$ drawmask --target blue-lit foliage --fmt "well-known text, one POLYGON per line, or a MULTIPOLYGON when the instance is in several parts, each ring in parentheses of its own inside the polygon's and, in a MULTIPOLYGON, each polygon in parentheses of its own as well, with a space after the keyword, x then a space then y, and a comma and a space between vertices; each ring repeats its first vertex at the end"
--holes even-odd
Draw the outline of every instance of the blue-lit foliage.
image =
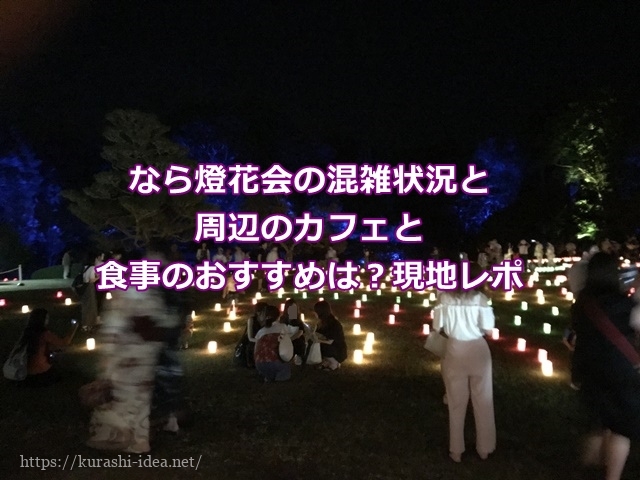
MULTIPOLYGON (((221 140, 221 135, 213 126, 202 122, 197 122, 182 127, 173 138, 175 142, 187 149, 189 158, 200 164, 219 164, 227 166, 237 163, 236 156, 228 144, 221 140)), ((237 212, 240 205, 240 197, 229 193, 226 195, 213 195, 207 196, 206 202, 216 206, 219 210, 227 212, 237 212)))
POLYGON ((4 229, 10 229, 14 231, 22 245, 40 257, 38 263, 52 263, 59 252, 63 249, 62 232, 56 223, 59 219, 60 189, 50 178, 45 178, 41 161, 14 130, 0 131, 0 192, 0 219, 4 229))
MULTIPOLYGON (((489 218, 498 212, 506 208, 516 200, 522 184, 524 164, 522 156, 515 141, 509 140, 504 142, 494 138, 490 138, 479 145, 470 163, 476 165, 478 170, 484 170, 488 171, 488 177, 473 186, 487 186, 490 194, 481 196, 461 194, 456 204, 456 208, 459 218, 466 233, 473 234, 477 233, 489 218)), ((462 177, 461 172, 457 177, 462 177)))

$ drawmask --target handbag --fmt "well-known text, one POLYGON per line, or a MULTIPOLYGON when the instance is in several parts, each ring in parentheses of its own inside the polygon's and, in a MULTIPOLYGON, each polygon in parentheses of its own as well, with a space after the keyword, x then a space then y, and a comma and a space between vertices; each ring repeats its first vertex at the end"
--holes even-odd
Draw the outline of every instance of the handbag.
POLYGON ((294 355, 294 347, 291 338, 288 334, 283 331, 280 335, 279 340, 278 352, 280 359, 284 362, 290 362, 294 355))
POLYGON ((112 387, 111 381, 106 379, 97 379, 90 383, 83 386, 79 389, 79 399, 81 404, 85 407, 92 409, 103 405, 113 400, 112 387))
POLYGON ((322 363, 321 346, 319 342, 315 342, 310 345, 308 355, 306 360, 306 364, 311 365, 317 365, 322 363))
POLYGON ((425 341, 424 348, 439 357, 443 357, 446 351, 448 336, 444 333, 443 329, 435 330, 430 333, 425 341))
POLYGON ((16 381, 22 381, 26 379, 27 375, 27 363, 28 361, 27 344, 22 345, 19 341, 14 347, 11 352, 3 367, 3 373, 5 378, 16 381))

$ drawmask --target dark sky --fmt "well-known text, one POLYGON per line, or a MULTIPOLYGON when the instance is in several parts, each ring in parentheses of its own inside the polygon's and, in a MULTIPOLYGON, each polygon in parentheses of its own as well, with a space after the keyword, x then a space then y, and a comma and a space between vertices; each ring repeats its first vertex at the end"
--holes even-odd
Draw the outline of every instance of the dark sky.
MULTIPOLYGON (((200 114, 246 116, 255 124, 285 126, 317 141, 335 142, 337 137, 371 149, 375 160, 392 162, 437 161, 440 155, 470 155, 478 141, 494 134, 533 135, 546 112, 599 87, 610 87, 633 102, 640 83, 640 10, 638 2, 499 2, 479 1, 405 2, 229 1, 70 1, 64 15, 54 11, 24 24, 13 53, 0 62, 0 104, 3 123, 17 126, 43 157, 58 167, 76 164, 79 173, 94 170, 101 146, 100 134, 105 113, 116 107, 132 107, 154 112, 173 127, 200 114), (38 42, 23 43, 39 31, 38 42)), ((0 13, 0 49, 9 45, 1 42, 8 20, 0 13)), ((37 8, 40 0, 23 0, 37 8)))

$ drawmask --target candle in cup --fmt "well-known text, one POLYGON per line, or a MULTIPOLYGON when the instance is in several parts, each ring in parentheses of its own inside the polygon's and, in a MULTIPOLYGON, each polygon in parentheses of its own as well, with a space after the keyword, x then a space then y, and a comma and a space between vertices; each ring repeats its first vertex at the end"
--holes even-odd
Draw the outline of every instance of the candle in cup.
POLYGON ((353 360, 354 358, 354 363, 359 364, 361 364, 363 361, 363 350, 359 349, 355 350, 354 351, 354 355, 353 360))
POLYGON ((539 349, 538 352, 538 360, 541 364, 542 363, 547 360, 547 351, 544 349, 539 349))

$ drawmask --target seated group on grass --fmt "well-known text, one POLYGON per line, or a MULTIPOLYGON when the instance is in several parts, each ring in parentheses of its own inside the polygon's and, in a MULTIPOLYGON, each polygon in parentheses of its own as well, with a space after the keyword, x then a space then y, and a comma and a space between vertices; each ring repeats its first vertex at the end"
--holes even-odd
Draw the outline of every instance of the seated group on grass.
POLYGON ((315 343, 320 347, 321 359, 318 368, 331 371, 338 369, 347 357, 347 348, 342 326, 333 314, 329 303, 323 300, 314 304, 314 311, 318 319, 318 324, 315 332, 300 319, 298 308, 294 300, 288 299, 285 304, 284 312, 281 314, 278 308, 263 302, 257 303, 253 315, 248 321, 246 332, 236 349, 236 358, 239 365, 256 368, 265 381, 287 381, 291 375, 291 362, 281 360, 279 352, 279 346, 282 336, 289 336, 292 342, 294 354, 293 361, 294 365, 303 365, 307 363, 318 363, 308 358, 315 343))

